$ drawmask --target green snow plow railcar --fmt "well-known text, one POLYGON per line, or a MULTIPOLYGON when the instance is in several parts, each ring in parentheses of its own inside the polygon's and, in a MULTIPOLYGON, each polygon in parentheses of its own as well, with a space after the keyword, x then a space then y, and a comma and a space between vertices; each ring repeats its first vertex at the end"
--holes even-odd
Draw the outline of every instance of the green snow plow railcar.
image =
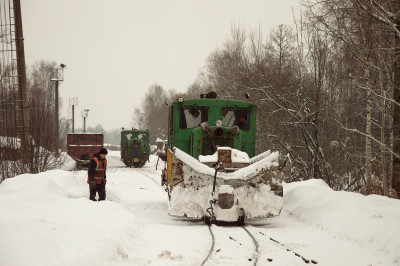
POLYGON ((121 159, 127 167, 143 167, 149 159, 150 147, 150 135, 148 130, 137 130, 139 129, 125 130, 123 129, 121 132, 121 159))
POLYGON ((215 93, 202 94, 199 99, 178 99, 169 105, 167 162, 161 178, 161 184, 165 185, 169 201, 168 207, 170 215, 190 218, 203 218, 205 222, 236 222, 242 225, 246 219, 250 219, 275 216, 279 214, 282 206, 282 174, 279 168, 279 151, 267 151, 255 156, 256 118, 257 105, 251 102, 227 99, 217 99, 215 93))

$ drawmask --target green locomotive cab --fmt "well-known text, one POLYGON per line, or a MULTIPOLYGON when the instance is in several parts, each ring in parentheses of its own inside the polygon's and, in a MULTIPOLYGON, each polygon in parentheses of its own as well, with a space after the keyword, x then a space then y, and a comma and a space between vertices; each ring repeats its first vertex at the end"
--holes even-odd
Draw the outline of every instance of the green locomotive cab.
POLYGON ((121 134, 121 159, 127 167, 143 167, 149 159, 150 147, 150 135, 148 130, 137 130, 139 129, 126 130, 122 129, 121 134))
POLYGON ((197 159, 202 155, 211 155, 215 153, 218 147, 230 147, 247 153, 249 157, 253 157, 255 153, 256 112, 256 104, 243 101, 220 99, 215 99, 203 98, 191 100, 183 100, 182 98, 170 105, 169 116, 169 125, 168 144, 170 149, 176 147, 197 159))

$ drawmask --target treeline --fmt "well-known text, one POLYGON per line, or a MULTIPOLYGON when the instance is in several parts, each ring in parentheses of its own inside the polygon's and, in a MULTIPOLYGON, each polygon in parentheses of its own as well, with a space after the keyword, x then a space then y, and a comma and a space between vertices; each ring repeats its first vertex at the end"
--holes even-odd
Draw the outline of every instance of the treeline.
MULTIPOLYGON (((22 124, 17 112, 20 108, 17 98, 13 96, 16 92, 13 82, 13 77, 2 67, 1 78, 1 100, 0 108, 2 116, 0 122, 0 134, 1 138, 0 149, 1 150, 0 157, 0 182, 7 178, 27 172, 36 173, 56 168, 62 164, 63 159, 60 155, 59 150, 65 140, 65 134, 60 133, 60 138, 56 131, 54 85, 54 81, 50 80, 57 76, 56 63, 41 61, 32 66, 27 77, 28 102, 30 115, 29 127, 31 136, 30 143, 31 149, 21 149, 21 144, 22 140, 19 128, 22 124)), ((60 131, 65 133, 66 127, 66 122, 63 118, 60 122, 60 131)))
POLYGON ((297 19, 294 27, 279 25, 267 35, 260 30, 249 32, 238 26, 233 26, 229 37, 222 46, 209 55, 205 68, 185 93, 168 92, 159 85, 151 86, 140 108, 134 109, 132 125, 149 129, 153 140, 158 137, 166 139, 168 103, 180 96, 193 97, 211 90, 216 91, 220 98, 241 99, 245 93, 250 93, 250 100, 258 103, 257 148, 258 153, 269 149, 281 151, 281 163, 287 182, 322 177, 333 189, 389 195, 395 197, 400 190, 399 146, 400 128, 400 98, 399 89, 400 72, 398 53, 400 34, 396 15, 400 9, 397 1, 378 0, 374 1, 343 0, 321 1, 303 1, 301 16, 297 19))

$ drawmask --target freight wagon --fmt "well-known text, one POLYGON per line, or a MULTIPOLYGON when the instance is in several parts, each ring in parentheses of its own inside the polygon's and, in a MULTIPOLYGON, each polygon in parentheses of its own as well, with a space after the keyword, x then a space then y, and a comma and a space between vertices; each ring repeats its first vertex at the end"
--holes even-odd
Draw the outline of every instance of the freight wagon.
POLYGON ((103 146, 104 138, 103 134, 99 133, 74 133, 70 134, 67 134, 67 154, 75 160, 77 169, 87 168, 89 164, 90 160, 94 154, 98 152, 103 146))

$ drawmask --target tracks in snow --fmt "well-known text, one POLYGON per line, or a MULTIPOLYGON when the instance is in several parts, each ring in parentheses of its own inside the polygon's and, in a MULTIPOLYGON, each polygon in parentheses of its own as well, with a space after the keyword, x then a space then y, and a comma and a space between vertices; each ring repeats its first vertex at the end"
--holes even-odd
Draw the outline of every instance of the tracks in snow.
POLYGON ((161 186, 161 175, 159 178, 160 182, 156 182, 154 179, 154 175, 158 173, 153 174, 149 174, 149 172, 144 169, 140 168, 131 168, 135 171, 147 177, 153 181, 155 183, 160 186, 161 186))
POLYGON ((260 234, 268 238, 269 238, 270 241, 274 242, 283 248, 287 250, 286 251, 293 253, 296 256, 300 258, 305 262, 303 263, 310 264, 308 263, 314 264, 318 264, 318 262, 312 259, 308 259, 303 256, 286 245, 278 241, 273 238, 269 237, 265 234, 261 232, 258 233, 260 234))
POLYGON ((160 186, 161 180, 161 175, 159 178, 160 182, 157 182, 153 177, 159 174, 155 172, 153 173, 149 171, 149 168, 132 168, 125 166, 113 166, 108 168, 107 169, 107 170, 112 169, 111 171, 114 171, 118 169, 123 169, 123 171, 130 172, 136 172, 140 174, 145 176, 155 183, 160 186))
POLYGON ((257 265, 258 257, 258 242, 250 232, 244 227, 224 227, 213 225, 209 225, 208 227, 212 240, 211 247, 207 255, 201 265, 207 265, 224 264, 226 261, 226 265, 257 265))
POLYGON ((319 264, 315 260, 306 258, 285 244, 268 236, 264 232, 259 232, 252 234, 245 226, 241 227, 224 227, 213 225, 209 225, 208 227, 211 238, 211 246, 209 252, 200 265, 251 265, 255 266, 260 262, 261 265, 290 265, 319 264), (287 256, 288 252, 294 256, 287 256), (263 244, 259 245, 259 240, 263 244))
MULTIPOLYGON (((262 232, 251 226, 250 227, 224 226, 210 225, 208 227, 211 238, 211 245, 207 255, 203 260, 201 265, 274 265, 314 265, 319 263, 315 260, 302 255, 298 252, 290 245, 269 236, 264 231, 262 232)), ((128 171, 133 171, 145 176, 150 179, 160 187, 160 183, 156 181, 157 173, 148 168, 128 168, 124 166, 110 167, 113 168, 124 168, 128 171)))

